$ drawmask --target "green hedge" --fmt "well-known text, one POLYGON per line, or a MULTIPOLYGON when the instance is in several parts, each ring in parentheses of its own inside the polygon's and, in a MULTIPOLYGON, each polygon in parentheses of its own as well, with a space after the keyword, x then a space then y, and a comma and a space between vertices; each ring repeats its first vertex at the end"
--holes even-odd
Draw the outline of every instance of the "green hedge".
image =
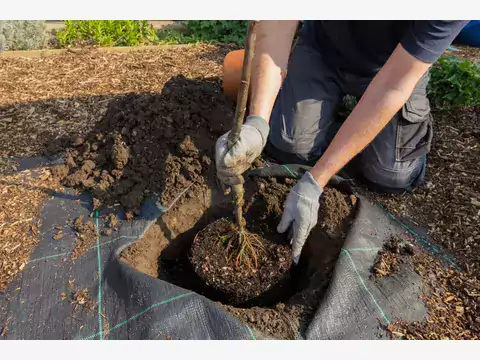
POLYGON ((87 45, 112 46, 134 46, 144 44, 154 44, 159 42, 155 31, 148 21, 142 20, 81 20, 77 21, 71 20, 65 20, 65 29, 56 32, 59 44, 62 47, 87 45))

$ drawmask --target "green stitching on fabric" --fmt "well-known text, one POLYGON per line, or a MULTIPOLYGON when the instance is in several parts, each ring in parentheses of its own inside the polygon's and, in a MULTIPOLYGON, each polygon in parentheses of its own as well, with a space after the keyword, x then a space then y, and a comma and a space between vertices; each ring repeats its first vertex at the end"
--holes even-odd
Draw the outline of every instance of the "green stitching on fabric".
POLYGON ((297 178, 297 177, 286 165, 282 165, 282 167, 284 167, 290 174, 291 175, 295 178, 297 178))
MULTIPOLYGON (((98 281, 98 294, 97 298, 98 304, 98 316, 99 330, 99 334, 100 340, 103 340, 103 333, 102 310, 102 278, 101 257, 99 236, 98 235, 96 240, 97 246, 97 251, 98 273, 99 278, 98 281)), ((95 221, 96 231, 99 235, 98 214, 98 210, 95 213, 95 221)))
POLYGON ((380 250, 382 248, 376 247, 372 247, 374 248, 358 248, 344 249, 350 252, 352 251, 365 252, 375 252, 380 250))
POLYGON ((70 251, 68 252, 62 253, 54 255, 47 256, 35 259, 29 260, 28 263, 36 262, 39 261, 44 260, 61 256, 72 254, 72 251, 70 251))
MULTIPOLYGON (((48 259, 66 255, 72 254, 73 251, 68 251, 70 252, 66 252, 54 255, 47 256, 35 259, 30 260, 28 263, 35 262, 48 259)), ((123 235, 108 241, 100 243, 100 245, 105 245, 119 240, 123 238, 132 239, 137 239, 143 237, 143 232, 141 235, 137 236, 125 236, 123 235)), ((88 251, 94 249, 95 249, 99 246, 96 245, 91 247, 90 248, 86 250, 88 251)))
POLYGON ((246 326, 253 340, 257 340, 251 328, 247 325, 246 326))
POLYGON ((357 275, 361 283, 365 290, 370 296, 372 300, 380 312, 383 318, 387 324, 388 326, 390 323, 390 321, 385 314, 381 307, 380 307, 372 293, 369 291, 363 279, 359 273, 353 260, 348 250, 342 248, 342 252, 346 253, 352 264, 353 268, 357 275))
MULTIPOLYGON (((159 306, 170 302, 193 294, 192 292, 188 292, 171 298, 166 300, 161 301, 150 306, 144 310, 133 316, 121 322, 105 332, 105 335, 107 335, 126 324, 133 320, 137 318, 154 308, 159 306)), ((101 334, 98 332, 87 337, 80 339, 83 340, 89 340, 93 339, 97 336, 101 334)))

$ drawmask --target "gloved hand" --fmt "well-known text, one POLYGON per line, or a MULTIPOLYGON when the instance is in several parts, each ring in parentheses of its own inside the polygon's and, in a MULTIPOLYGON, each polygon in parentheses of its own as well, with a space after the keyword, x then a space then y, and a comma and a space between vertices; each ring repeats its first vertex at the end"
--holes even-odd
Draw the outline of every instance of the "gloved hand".
POLYGON ((284 233, 292 224, 293 232, 293 236, 291 240, 293 255, 293 262, 297 264, 303 247, 308 236, 313 227, 318 223, 319 198, 324 191, 308 171, 303 176, 292 189, 289 194, 286 201, 281 221, 276 229, 280 233, 284 233))
POLYGON ((216 143, 216 162, 217 176, 224 184, 231 185, 243 184, 244 180, 242 174, 250 167, 252 162, 260 155, 266 143, 269 132, 269 125, 262 117, 256 116, 248 116, 242 127, 239 139, 228 152, 228 132, 220 137, 216 143))

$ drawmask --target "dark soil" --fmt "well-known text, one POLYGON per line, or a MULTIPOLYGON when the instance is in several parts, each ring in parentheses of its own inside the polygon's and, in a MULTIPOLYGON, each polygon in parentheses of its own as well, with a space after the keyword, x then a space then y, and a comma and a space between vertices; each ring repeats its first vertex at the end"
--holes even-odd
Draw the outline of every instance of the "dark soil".
POLYGON ((300 305, 295 305, 279 303, 271 307, 263 307, 241 308, 222 304, 218 304, 227 311, 254 329, 256 329, 270 338, 281 339, 296 339, 305 317, 305 309, 300 305))
POLYGON ((379 252, 372 268, 372 272, 374 276, 379 277, 387 276, 388 277, 395 276, 400 269, 399 264, 409 261, 408 257, 414 254, 414 249, 412 244, 403 241, 398 236, 393 236, 387 240, 379 252))
POLYGON ((77 237, 74 250, 72 254, 72 260, 76 261, 75 260, 95 244, 98 234, 94 223, 90 221, 84 221, 82 215, 75 220, 74 224, 74 228, 77 237))
POLYGON ((249 258, 249 262, 236 262, 237 243, 229 246, 229 240, 234 236, 238 236, 238 227, 227 219, 221 218, 200 231, 196 236, 192 247, 190 260, 196 273, 204 280, 206 284, 224 293, 230 304, 241 304, 251 299, 259 296, 287 276, 292 262, 291 248, 286 243, 276 244, 267 239, 278 237, 273 228, 262 227, 269 232, 264 232, 259 228, 250 230, 246 227, 244 237, 254 245, 257 240, 260 245, 255 249, 257 259, 256 264, 253 257, 249 258))
POLYGON ((174 199, 186 186, 193 185, 192 190, 205 184, 205 179, 213 176, 212 158, 217 137, 225 131, 223 124, 230 121, 233 115, 232 103, 222 94, 218 79, 188 80, 182 76, 177 76, 167 83, 161 94, 127 95, 110 104, 105 116, 95 129, 84 138, 78 137, 72 140, 72 146, 66 150, 66 162, 64 166, 55 168, 55 176, 62 176, 65 185, 91 191, 99 204, 108 205, 119 203, 127 210, 138 213, 138 208, 147 193, 162 194, 162 202, 165 204, 174 199))

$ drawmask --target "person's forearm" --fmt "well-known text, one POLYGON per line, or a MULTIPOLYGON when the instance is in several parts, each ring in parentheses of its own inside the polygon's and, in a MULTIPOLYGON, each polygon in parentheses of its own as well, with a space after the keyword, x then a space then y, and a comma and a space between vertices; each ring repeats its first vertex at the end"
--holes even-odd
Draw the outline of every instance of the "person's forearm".
POLYGON ((335 174, 368 145, 380 132, 405 103, 408 99, 418 81, 428 68, 430 64, 422 63, 410 55, 400 46, 373 80, 357 105, 342 126, 327 149, 310 172, 319 185, 324 187, 331 177, 335 174))
POLYGON ((274 103, 283 80, 283 74, 286 70, 292 44, 298 21, 260 21, 257 26, 255 54, 251 78, 251 97, 249 109, 249 114, 260 116, 268 122, 274 103))

